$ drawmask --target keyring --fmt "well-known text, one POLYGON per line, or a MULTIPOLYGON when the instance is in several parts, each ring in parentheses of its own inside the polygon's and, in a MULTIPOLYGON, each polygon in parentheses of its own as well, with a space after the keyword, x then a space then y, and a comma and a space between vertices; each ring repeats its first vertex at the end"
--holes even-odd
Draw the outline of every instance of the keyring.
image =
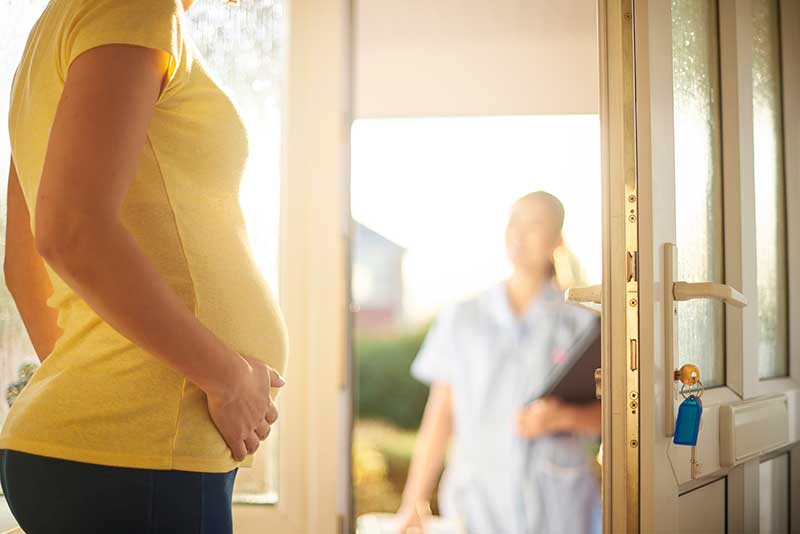
POLYGON ((704 388, 702 382, 698 379, 696 388, 691 388, 687 390, 687 385, 683 382, 680 391, 681 396, 685 399, 690 395, 694 395, 696 391, 700 393, 694 396, 697 398, 701 398, 704 392, 704 388))

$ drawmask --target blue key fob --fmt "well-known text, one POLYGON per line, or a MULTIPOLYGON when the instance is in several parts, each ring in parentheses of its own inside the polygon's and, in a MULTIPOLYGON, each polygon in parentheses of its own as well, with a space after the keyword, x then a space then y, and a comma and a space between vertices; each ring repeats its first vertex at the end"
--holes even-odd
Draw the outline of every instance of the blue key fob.
POLYGON ((699 398, 693 395, 689 395, 680 405, 676 422, 673 444, 695 446, 697 442, 702 412, 702 404, 699 398))

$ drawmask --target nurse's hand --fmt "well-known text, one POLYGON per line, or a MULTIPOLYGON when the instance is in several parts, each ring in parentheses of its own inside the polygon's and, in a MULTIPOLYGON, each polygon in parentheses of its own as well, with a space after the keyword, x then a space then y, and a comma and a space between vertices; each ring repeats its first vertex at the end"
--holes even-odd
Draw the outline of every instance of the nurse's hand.
POLYGON ((563 426, 564 413, 566 405, 558 399, 553 397, 546 397, 536 400, 525 407, 517 416, 515 423, 515 429, 518 435, 531 439, 550 434, 560 431, 563 426))
POLYGON ((393 525, 397 532, 404 534, 420 534, 423 532, 421 519, 415 508, 411 506, 401 506, 395 517, 395 523, 393 525))
POLYGON ((223 395, 207 394, 207 405, 210 416, 229 448, 235 460, 240 461, 257 450, 261 441, 267 437, 279 414, 270 395, 271 387, 282 387, 285 383, 276 371, 258 359, 240 354, 244 364, 236 384, 223 395))

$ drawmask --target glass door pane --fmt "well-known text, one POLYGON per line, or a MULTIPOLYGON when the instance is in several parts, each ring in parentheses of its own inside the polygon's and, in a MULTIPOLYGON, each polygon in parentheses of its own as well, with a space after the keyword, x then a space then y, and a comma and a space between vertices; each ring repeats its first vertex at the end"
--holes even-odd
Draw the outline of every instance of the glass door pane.
POLYGON ((759 378, 768 378, 788 375, 787 289, 786 225, 785 183, 783 161, 782 109, 781 92, 781 61, 778 0, 754 0, 752 4, 753 14, 753 123, 756 220, 758 308, 760 332, 759 355, 759 378))
MULTIPOLYGON (((716 0, 672 0, 672 34, 676 210, 676 234, 679 276, 681 280, 694 282, 711 281, 723 283, 723 232, 719 58, 719 39, 716 0)), ((679 363, 696 363, 701 369, 705 387, 724 385, 724 309, 721 303, 709 300, 681 302, 678 313, 679 343, 679 363)))

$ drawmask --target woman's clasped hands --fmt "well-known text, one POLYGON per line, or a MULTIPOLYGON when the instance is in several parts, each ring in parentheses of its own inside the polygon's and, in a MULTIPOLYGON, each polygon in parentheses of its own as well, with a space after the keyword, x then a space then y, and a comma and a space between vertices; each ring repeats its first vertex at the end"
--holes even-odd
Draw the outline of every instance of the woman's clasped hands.
POLYGON ((260 360, 237 352, 243 361, 234 385, 221 394, 207 394, 207 403, 210 416, 230 449, 235 460, 240 461, 257 450, 262 440, 266 439, 278 417, 277 409, 270 394, 272 388, 282 387, 285 382, 278 372, 260 360))

